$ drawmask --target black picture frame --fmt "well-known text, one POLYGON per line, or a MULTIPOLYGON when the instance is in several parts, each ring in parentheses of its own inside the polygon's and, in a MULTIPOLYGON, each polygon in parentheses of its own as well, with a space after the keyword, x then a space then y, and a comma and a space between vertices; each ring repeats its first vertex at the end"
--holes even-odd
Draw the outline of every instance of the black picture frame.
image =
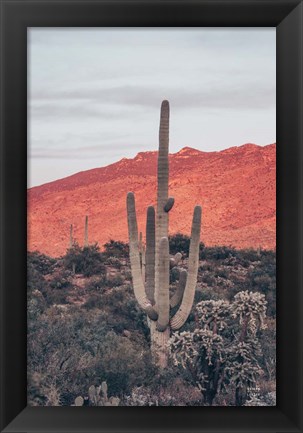
POLYGON ((1 0, 1 216, 1 431, 8 433, 19 432, 146 432, 150 433, 187 432, 302 432, 302 250, 302 205, 303 201, 302 168, 302 81, 303 77, 302 58, 303 5, 301 0, 199 0, 159 1, 113 0, 109 1, 87 0, 1 0), (277 347, 278 371, 277 407, 155 407, 149 408, 119 407, 115 408, 71 407, 26 407, 26 180, 27 174, 27 27, 67 27, 113 26, 120 27, 188 27, 215 26, 251 27, 276 26, 277 42, 277 245, 278 336, 277 347))

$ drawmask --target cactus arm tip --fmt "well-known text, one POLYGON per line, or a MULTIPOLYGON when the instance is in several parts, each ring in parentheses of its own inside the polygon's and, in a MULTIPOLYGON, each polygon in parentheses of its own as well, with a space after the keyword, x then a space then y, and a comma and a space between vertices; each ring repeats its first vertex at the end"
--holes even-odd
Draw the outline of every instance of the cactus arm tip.
POLYGON ((179 251, 178 254, 177 252, 173 258, 170 258, 170 267, 172 268, 178 265, 178 264, 182 258, 182 255, 179 251))
POLYGON ((170 107, 169 106, 169 101, 167 100, 163 100, 161 104, 161 109, 164 108, 170 107))

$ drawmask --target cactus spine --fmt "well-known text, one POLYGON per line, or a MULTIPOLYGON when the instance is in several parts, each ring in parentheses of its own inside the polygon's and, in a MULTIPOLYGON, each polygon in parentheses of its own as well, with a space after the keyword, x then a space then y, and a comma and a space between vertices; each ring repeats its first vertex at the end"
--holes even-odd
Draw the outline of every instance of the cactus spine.
POLYGON ((199 252, 201 221, 201 206, 195 206, 192 224, 188 269, 188 273, 184 270, 180 272, 179 285, 175 294, 169 300, 169 277, 170 267, 177 265, 181 258, 181 254, 177 253, 171 260, 169 256, 168 231, 168 215, 174 204, 174 198, 168 196, 169 163, 168 157, 169 141, 169 101, 163 101, 161 107, 159 138, 157 193, 157 206, 156 213, 153 206, 149 206, 147 210, 146 230, 145 279, 142 278, 140 255, 142 248, 142 237, 139 240, 134 195, 131 191, 127 195, 127 207, 130 256, 134 293, 139 304, 147 313, 151 336, 151 346, 154 357, 160 367, 166 368, 168 359, 168 348, 167 344, 171 330, 179 329, 186 321, 192 307, 197 278, 199 259, 199 252), (170 320, 170 306, 174 307, 181 303, 180 308, 170 320))

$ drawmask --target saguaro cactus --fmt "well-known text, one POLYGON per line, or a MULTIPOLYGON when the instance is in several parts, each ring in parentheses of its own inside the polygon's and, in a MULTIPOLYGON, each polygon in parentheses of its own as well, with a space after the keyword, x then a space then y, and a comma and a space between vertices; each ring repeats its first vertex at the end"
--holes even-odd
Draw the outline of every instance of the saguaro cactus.
POLYGON ((168 196, 169 163, 168 159, 169 139, 169 101, 163 101, 161 107, 159 138, 157 197, 157 206, 156 213, 153 205, 147 208, 146 233, 145 274, 143 279, 140 264, 140 247, 141 243, 139 239, 135 205, 135 197, 132 191, 127 194, 127 207, 130 255, 134 293, 139 304, 147 313, 151 336, 152 352, 159 366, 163 368, 167 366, 168 354, 167 344, 171 330, 177 330, 185 323, 192 307, 197 278, 199 259, 199 251, 201 220, 201 207, 196 205, 193 216, 188 266, 188 271, 184 270, 180 271, 179 286, 175 294, 169 300, 169 278, 170 266, 175 266, 181 258, 179 252, 174 258, 170 259, 168 237, 168 214, 174 203, 174 198, 168 196), (181 304, 174 316, 170 320, 170 309, 178 305, 181 304))
POLYGON ((73 238, 73 226, 71 223, 70 227, 70 231, 69 242, 69 248, 71 249, 73 246, 73 241, 74 243, 73 238))
POLYGON ((89 243, 88 245, 88 217, 86 214, 85 221, 85 226, 84 241, 84 247, 88 247, 89 243))

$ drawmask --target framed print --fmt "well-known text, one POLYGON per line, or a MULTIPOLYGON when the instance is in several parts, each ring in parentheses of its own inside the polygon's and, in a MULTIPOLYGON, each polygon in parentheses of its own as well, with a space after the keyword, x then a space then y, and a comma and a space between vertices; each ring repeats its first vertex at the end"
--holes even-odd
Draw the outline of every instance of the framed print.
POLYGON ((34 431, 195 431, 302 432, 302 232, 302 1, 297 1, 139 2, 1 0, 1 129, 1 432, 34 431))

